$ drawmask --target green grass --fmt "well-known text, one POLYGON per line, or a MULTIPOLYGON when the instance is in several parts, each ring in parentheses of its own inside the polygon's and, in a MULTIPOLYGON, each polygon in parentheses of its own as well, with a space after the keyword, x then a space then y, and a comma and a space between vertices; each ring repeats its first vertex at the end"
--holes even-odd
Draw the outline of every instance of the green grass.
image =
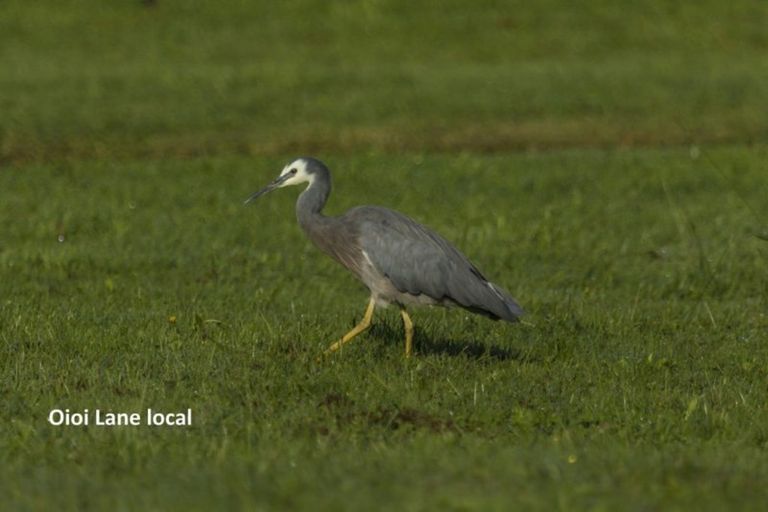
POLYGON ((724 149, 711 152, 720 172, 679 150, 612 152, 594 150, 496 156, 454 155, 332 157, 338 185, 329 210, 336 212, 356 203, 383 202, 429 223, 458 243, 494 279, 510 288, 530 312, 525 324, 512 327, 455 311, 416 310, 416 358, 403 361, 401 328, 395 311, 378 314, 376 327, 338 356, 317 364, 319 352, 359 318, 367 296, 360 284, 304 241, 291 210, 295 192, 281 191, 246 209, 240 200, 280 168, 274 159, 216 158, 182 162, 83 163, 75 168, 47 164, 3 173, 3 189, 12 192, 2 209, 4 239, 0 259, 5 294, 2 310, 3 479, 13 503, 35 505, 57 500, 66 505, 125 503, 133 507, 176 506, 180 500, 204 509, 214 503, 285 508, 319 503, 324 507, 402 506, 415 509, 445 503, 454 507, 505 508, 510 502, 541 508, 615 508, 631 498, 637 507, 751 505, 764 498, 768 436, 765 272, 768 267, 768 244, 753 235, 765 227, 744 202, 765 216, 764 150, 724 149), (50 427, 44 419, 53 407, 140 411, 146 408, 195 411, 192 429, 50 427), (431 205, 418 199, 440 180, 441 196, 431 205))
POLYGON ((371 149, 421 151, 502 150, 536 147, 601 146, 762 141, 768 133, 768 62, 763 58, 768 47, 768 7, 757 2, 726 3, 710 0, 686 6, 666 1, 623 3, 596 1, 579 5, 559 0, 535 2, 450 2, 363 1, 321 6, 314 2, 165 2, 143 7, 141 1, 100 4, 73 0, 53 3, 7 1, 0 6, 0 159, 7 161, 69 157, 84 158, 196 156, 214 153, 264 154, 371 149))
POLYGON ((0 398, 0 495, 5 509, 492 510, 756 510, 765 503, 768 462, 768 315, 768 175, 766 171, 766 8, 756 3, 699 2, 694 8, 661 1, 618 7, 608 2, 477 3, 473 8, 389 2, 356 2, 346 5, 160 2, 150 8, 136 3, 5 3, 0 6, 0 398), (529 313, 521 325, 498 323, 458 310, 414 309, 416 357, 406 361, 397 310, 377 311, 374 327, 338 354, 318 363, 317 355, 361 318, 368 292, 350 275, 311 246, 295 223, 295 189, 281 190, 245 208, 241 200, 273 178, 291 157, 311 151, 334 171, 335 188, 326 212, 334 214, 358 204, 383 204, 413 216, 451 239, 492 279, 510 290, 529 313), (193 410, 194 424, 187 428, 53 427, 45 421, 50 409, 140 411, 149 408, 168 411, 193 410))

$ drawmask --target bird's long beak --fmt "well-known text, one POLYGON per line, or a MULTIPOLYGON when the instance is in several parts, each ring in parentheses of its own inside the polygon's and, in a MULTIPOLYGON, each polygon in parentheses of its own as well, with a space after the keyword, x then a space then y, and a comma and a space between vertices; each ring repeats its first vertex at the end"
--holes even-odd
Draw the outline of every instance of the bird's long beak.
POLYGON ((244 206, 252 202, 262 195, 263 195, 279 187, 286 180, 291 177, 291 174, 285 174, 280 176, 273 181, 268 185, 262 189, 256 192, 251 195, 244 201, 244 206))

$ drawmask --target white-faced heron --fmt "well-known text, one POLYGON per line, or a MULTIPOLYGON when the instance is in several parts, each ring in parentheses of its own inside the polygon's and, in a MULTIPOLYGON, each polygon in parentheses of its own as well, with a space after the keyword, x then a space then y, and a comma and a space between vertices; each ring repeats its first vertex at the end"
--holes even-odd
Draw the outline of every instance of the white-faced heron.
POLYGON ((457 306, 494 319, 501 319, 511 322, 517 321, 523 310, 505 290, 487 280, 479 270, 454 246, 432 230, 397 212, 383 207, 365 206, 356 207, 337 217, 323 216, 322 211, 331 191, 331 173, 322 162, 313 158, 300 158, 285 166, 278 177, 263 189, 251 195, 244 203, 249 203, 265 193, 289 185, 308 184, 297 200, 296 211, 299 224, 310 239, 318 248, 338 261, 362 281, 372 293, 362 320, 351 330, 328 348, 327 353, 334 352, 370 326, 375 306, 394 303, 399 306, 405 330, 405 356, 410 357, 412 349, 413 324, 405 308, 407 304, 457 306))

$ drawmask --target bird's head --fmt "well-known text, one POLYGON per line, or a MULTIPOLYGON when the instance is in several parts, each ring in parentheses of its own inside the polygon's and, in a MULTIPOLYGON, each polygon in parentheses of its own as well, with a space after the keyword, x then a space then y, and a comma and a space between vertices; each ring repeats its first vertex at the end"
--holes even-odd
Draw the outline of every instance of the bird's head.
POLYGON ((305 183, 311 184, 318 174, 328 174, 328 170, 323 163, 316 159, 308 157, 300 157, 284 167, 279 176, 264 188, 254 193, 246 199, 245 204, 249 203, 261 196, 273 190, 287 186, 305 183))

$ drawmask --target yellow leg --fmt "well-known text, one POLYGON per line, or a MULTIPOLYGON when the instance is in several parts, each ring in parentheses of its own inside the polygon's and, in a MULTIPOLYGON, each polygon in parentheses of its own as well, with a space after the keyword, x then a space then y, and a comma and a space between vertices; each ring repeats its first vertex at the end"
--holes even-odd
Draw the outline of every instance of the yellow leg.
POLYGON ((403 321, 405 333, 405 357, 408 358, 411 356, 412 350, 412 344, 413 334, 414 330, 412 321, 405 308, 401 308, 400 310, 403 321))
POLYGON ((372 297, 361 321, 351 330, 347 333, 338 341, 332 344, 325 352, 326 355, 339 350, 342 346, 350 341, 359 334, 364 331, 370 326, 375 306, 375 302, 372 297))

